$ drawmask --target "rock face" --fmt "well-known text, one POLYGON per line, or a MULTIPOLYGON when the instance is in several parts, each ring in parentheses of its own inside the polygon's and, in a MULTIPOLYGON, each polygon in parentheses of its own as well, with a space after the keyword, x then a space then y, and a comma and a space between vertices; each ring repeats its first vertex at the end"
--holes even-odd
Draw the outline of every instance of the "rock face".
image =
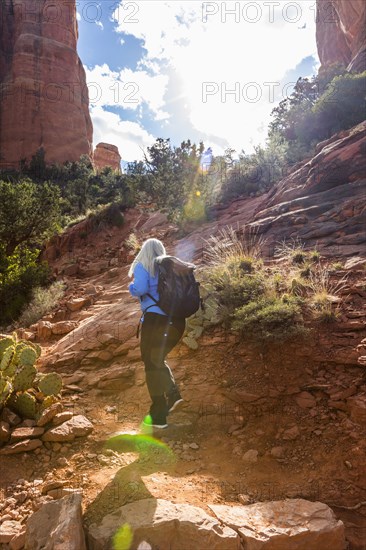
POLYGON ((111 167, 115 172, 121 173, 121 157, 117 146, 105 143, 99 143, 96 147, 94 154, 94 165, 97 171, 99 171, 106 167, 111 167))
POLYGON ((340 63, 357 72, 361 72, 366 70, 366 4, 364 0, 317 0, 317 30, 316 34, 317 38, 318 52, 323 67, 334 63, 340 63))
POLYGON ((56 3, 49 0, 1 0, 0 9, 0 168, 18 168, 22 159, 30 160, 39 149, 44 148, 46 163, 62 163, 68 160, 78 160, 83 153, 92 157, 92 125, 89 113, 89 100, 85 72, 76 50, 78 32, 75 1, 60 0, 56 3))
POLYGON ((89 550, 109 550, 113 548, 112 539, 116 532, 124 525, 129 525, 133 533, 133 538, 131 550, 136 550, 144 541, 147 548, 156 548, 176 550, 239 550, 240 546, 238 534, 228 527, 221 525, 215 518, 211 517, 200 508, 185 504, 174 504, 168 501, 159 499, 145 499, 123 506, 111 514, 104 517, 102 523, 98 526, 91 526, 89 530, 88 545, 89 550))
POLYGON ((81 502, 82 498, 80 494, 74 493, 57 501, 44 504, 36 513, 31 516, 27 523, 25 550, 50 550, 54 549, 81 550, 86 550, 85 541, 82 525, 82 515, 81 502))
POLYGON ((264 253, 272 256, 277 245, 284 240, 297 239, 306 244, 306 248, 316 247, 324 256, 363 256, 366 248, 366 234, 365 230, 366 218, 366 121, 351 129, 337 134, 328 140, 318 144, 314 157, 293 168, 289 175, 276 184, 267 194, 257 197, 237 200, 221 211, 212 212, 212 216, 217 218, 216 224, 211 224, 200 230, 192 233, 188 239, 178 244, 181 255, 195 247, 197 256, 201 253, 203 239, 207 239, 221 227, 247 224, 255 234, 262 235, 265 240, 264 253))
POLYGON ((208 505, 220 521, 238 531, 244 542, 246 550, 306 550, 343 550, 345 546, 344 524, 337 520, 331 509, 325 504, 318 502, 312 502, 301 499, 289 499, 284 501, 268 502, 260 503, 248 506, 242 506, 208 505))

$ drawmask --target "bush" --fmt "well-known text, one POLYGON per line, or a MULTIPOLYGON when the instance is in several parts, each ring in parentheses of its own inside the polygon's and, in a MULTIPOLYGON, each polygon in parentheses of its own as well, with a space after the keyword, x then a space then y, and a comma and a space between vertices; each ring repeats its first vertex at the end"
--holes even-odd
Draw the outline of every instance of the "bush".
POLYGON ((37 287, 32 290, 32 298, 30 303, 23 311, 19 319, 20 326, 25 327, 32 325, 52 310, 62 297, 64 293, 65 287, 64 283, 59 281, 54 283, 49 288, 37 287))
POLYGON ((31 245, 40 245, 59 228, 60 215, 59 208, 59 192, 48 182, 39 184, 27 179, 15 182, 5 181, 0 181, 0 241, 5 247, 6 255, 12 255, 17 246, 22 244, 31 245))
POLYGON ((285 303, 279 298, 265 297, 257 301, 253 301, 237 309, 234 314, 232 326, 233 330, 239 331, 243 338, 256 341, 260 343, 267 342, 282 342, 304 334, 304 328, 300 309, 295 300, 290 300, 285 303))
POLYGON ((326 91, 313 107, 313 111, 320 129, 319 139, 326 138, 342 130, 348 129, 360 123, 365 119, 366 97, 366 71, 360 74, 348 74, 335 77, 330 84, 326 91))
POLYGON ((249 274, 240 269, 240 260, 236 265, 230 264, 222 270, 219 268, 212 272, 210 279, 215 291, 216 296, 220 304, 226 307, 228 311, 232 312, 237 308, 253 300, 258 299, 265 291, 265 280, 262 273, 249 274))
POLYGON ((37 286, 42 286, 46 284, 49 278, 50 271, 48 265, 44 262, 39 264, 39 249, 31 249, 23 245, 17 247, 11 256, 7 256, 4 247, 0 247, 0 324, 4 326, 9 323, 13 322, 18 318, 26 303, 30 300, 33 288, 37 286))

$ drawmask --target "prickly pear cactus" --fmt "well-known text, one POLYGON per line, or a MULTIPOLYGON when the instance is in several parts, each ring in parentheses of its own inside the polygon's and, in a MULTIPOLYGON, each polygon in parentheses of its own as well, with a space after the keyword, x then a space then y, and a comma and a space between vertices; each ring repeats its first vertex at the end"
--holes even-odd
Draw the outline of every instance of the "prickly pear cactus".
POLYGON ((37 373, 37 369, 32 365, 26 364, 18 369, 14 375, 12 380, 13 384, 14 391, 24 391, 29 389, 33 387, 33 382, 35 378, 37 373))
POLYGON ((38 411, 37 402, 34 396, 27 392, 22 392, 24 393, 17 394, 15 398, 12 403, 12 408, 23 417, 26 418, 35 419, 37 415, 38 411))
POLYGON ((62 379, 60 375, 56 373, 47 373, 39 380, 38 385, 39 389, 43 394, 47 396, 56 395, 60 393, 62 386, 62 379))
POLYGON ((5 404, 24 418, 37 419, 40 413, 59 400, 58 396, 62 387, 62 377, 56 373, 43 374, 38 372, 35 364, 41 353, 40 346, 27 341, 17 339, 15 332, 12 337, 5 337, 0 340, 0 410, 5 404))
POLYGON ((13 389, 11 382, 5 378, 0 377, 0 406, 4 406, 6 404, 7 400, 11 393, 12 393, 13 389))
POLYGON ((39 358, 41 355, 41 348, 38 344, 31 342, 27 342, 27 343, 36 353, 37 358, 39 358))
POLYGON ((13 338, 7 337, 0 340, 0 361, 2 357, 2 356, 6 349, 14 344, 13 338))
POLYGON ((35 350, 30 347, 24 347, 21 352, 19 356, 19 363, 23 365, 33 366, 35 363, 37 359, 37 355, 35 350))
POLYGON ((4 372, 10 367, 12 362, 15 355, 15 347, 16 346, 12 345, 8 347, 7 347, 4 352, 0 363, 0 370, 4 372))

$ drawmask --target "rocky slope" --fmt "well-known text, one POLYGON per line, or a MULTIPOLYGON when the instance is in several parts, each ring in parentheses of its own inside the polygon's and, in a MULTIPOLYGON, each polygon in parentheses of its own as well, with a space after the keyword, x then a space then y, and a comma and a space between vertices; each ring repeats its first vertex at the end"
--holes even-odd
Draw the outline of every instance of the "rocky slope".
POLYGON ((30 160, 39 148, 44 148, 47 163, 60 163, 70 160, 78 160, 83 153, 92 157, 92 125, 89 113, 89 103, 85 72, 76 50, 78 35, 75 1, 60 0, 56 3, 49 0, 2 0, 0 7, 0 84, 1 88, 0 123, 0 167, 5 168, 18 168, 22 159, 30 160))
POLYGON ((94 157, 93 162, 95 167, 97 171, 101 170, 106 167, 111 167, 115 172, 121 173, 121 157, 117 146, 105 143, 99 143, 96 147, 94 153, 94 157))
POLYGON ((317 0, 317 42, 319 55, 322 66, 329 65, 333 63, 340 63, 348 67, 350 71, 363 72, 366 68, 366 3, 362 0, 317 0))
MULTIPOLYGON (((267 520, 259 518, 254 528, 246 516, 248 505, 266 501, 265 513, 272 516, 268 545, 278 543, 280 549, 316 548, 318 533, 301 529, 291 532, 299 540, 276 539, 286 526, 273 522, 279 518, 274 502, 287 498, 323 502, 333 508, 338 522, 323 505, 313 510, 316 518, 320 509, 326 516, 323 548, 343 548, 343 539, 332 540, 334 529, 342 536, 339 520, 344 522, 350 550, 363 550, 365 527, 364 506, 366 491, 364 469, 366 392, 364 363, 366 352, 366 321, 364 275, 365 260, 359 247, 357 257, 348 259, 334 277, 346 277, 339 320, 328 327, 317 327, 305 344, 300 342, 258 351, 217 327, 208 328, 198 339, 198 349, 194 350, 182 343, 168 359, 184 392, 185 408, 169 419, 170 427, 163 435, 164 448, 145 450, 138 438, 113 447, 105 446, 105 440, 116 432, 136 434, 149 402, 136 332, 138 305, 127 293, 127 270, 132 257, 123 242, 132 230, 142 239, 153 235, 164 240, 170 252, 187 254, 200 260, 197 247, 199 230, 180 239, 178 230, 161 215, 135 210, 127 213, 125 227, 93 229, 86 224, 70 229, 68 237, 53 243, 52 264, 67 283, 67 292, 55 311, 25 333, 27 337, 40 341, 44 351, 43 368, 50 366, 62 374, 65 386, 64 407, 77 415, 84 414, 93 422, 94 431, 84 440, 48 442, 21 461, 16 455, 2 457, 7 490, 3 507, 5 521, 18 521, 23 525, 34 509, 48 514, 42 503, 60 498, 72 491, 83 494, 84 521, 90 548, 103 548, 119 520, 133 517, 136 506, 141 512, 142 536, 158 536, 155 542, 160 544, 160 527, 175 540, 187 528, 193 548, 204 547, 195 519, 202 517, 215 530, 220 550, 239 534, 245 541, 251 529, 254 545, 261 536, 267 520), (214 519, 213 513, 220 513, 220 526, 214 519), (237 510, 225 508, 236 504, 237 510)), ((201 236, 216 231, 219 223, 227 223, 227 213, 221 212, 218 220, 201 227, 201 236)), ((304 502, 304 515, 296 516, 296 526, 302 525, 311 504, 304 502)), ((37 538, 35 517, 28 530, 29 541, 37 538)), ((242 224, 248 212, 242 203, 242 224)), ((300 503, 293 506, 298 515, 300 503)), ((210 539, 206 548, 215 547, 210 539)))
POLYGON ((296 167, 267 193, 259 197, 234 201, 229 207, 220 207, 211 211, 210 215, 215 221, 192 232, 187 251, 194 249, 197 256, 202 249, 202 239, 207 239, 210 234, 215 234, 219 228, 229 224, 240 226, 246 225, 252 232, 262 236, 266 241, 265 248, 268 256, 272 256, 276 245, 283 240, 299 239, 309 247, 317 247, 325 256, 342 257, 366 254, 366 121, 352 129, 334 136, 329 140, 318 144, 315 156, 296 167))

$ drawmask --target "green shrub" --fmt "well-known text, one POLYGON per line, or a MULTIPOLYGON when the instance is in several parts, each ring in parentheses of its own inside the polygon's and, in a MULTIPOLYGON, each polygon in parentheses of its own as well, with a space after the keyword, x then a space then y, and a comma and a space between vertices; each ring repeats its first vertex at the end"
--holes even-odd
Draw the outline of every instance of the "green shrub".
POLYGON ((338 310, 334 310, 331 306, 331 304, 327 304, 318 311, 316 311, 314 315, 316 320, 320 323, 323 324, 330 324, 336 322, 339 316, 339 312, 338 310))
POLYGON ((45 285, 49 279, 50 271, 48 266, 45 262, 39 263, 39 249, 32 249, 20 244, 10 256, 6 255, 4 247, 0 247, 0 325, 4 326, 15 321, 18 317, 26 304, 31 298, 32 288, 45 285))
POLYGON ((243 338, 256 341, 260 343, 273 341, 282 342, 304 334, 304 327, 300 309, 296 301, 290 299, 285 302, 279 298, 265 297, 257 301, 253 301, 237 309, 234 313, 232 327, 234 331, 239 331, 243 338))
POLYGON ((124 216, 121 210, 122 205, 114 203, 110 205, 106 208, 103 218, 104 217, 108 224, 117 227, 121 227, 123 226, 125 221, 124 216))
POLYGON ((329 137, 339 131, 348 129, 360 123, 365 119, 366 97, 366 71, 360 74, 347 74, 335 77, 330 84, 325 92, 313 107, 313 112, 317 119, 321 134, 319 139, 329 137))

